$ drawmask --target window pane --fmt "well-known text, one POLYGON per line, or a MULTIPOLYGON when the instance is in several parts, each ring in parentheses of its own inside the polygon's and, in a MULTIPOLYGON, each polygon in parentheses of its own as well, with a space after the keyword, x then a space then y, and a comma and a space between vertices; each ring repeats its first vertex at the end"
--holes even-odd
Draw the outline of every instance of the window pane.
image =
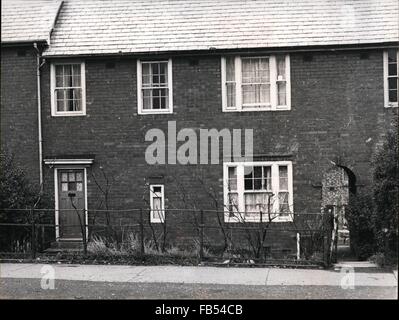
POLYGON ((78 182, 76 185, 77 187, 77 191, 83 191, 83 186, 82 182, 78 182))
POLYGON ((262 103, 270 103, 270 85, 261 85, 260 88, 260 97, 259 102, 262 103))
POLYGON ((77 172, 76 175, 76 181, 82 181, 83 176, 81 172, 77 172))
POLYGON ((397 50, 393 49, 389 49, 391 50, 388 50, 388 61, 389 63, 393 62, 397 62, 397 50))
POLYGON ((236 87, 235 83, 228 83, 226 84, 227 102, 227 107, 235 107, 236 103, 236 87))
POLYGON ((74 172, 70 172, 69 174, 68 172, 68 180, 71 181, 75 181, 75 173, 74 172))
POLYGON ((244 169, 244 186, 245 190, 253 190, 253 167, 245 166, 244 169))
POLYGON ((262 167, 258 166, 254 167, 254 188, 255 190, 259 190, 262 189, 262 167))
POLYGON ((287 166, 279 166, 279 189, 282 190, 288 190, 288 171, 287 166))
POLYGON ((390 91, 392 89, 397 89, 397 82, 398 82, 396 77, 391 77, 393 78, 388 78, 389 87, 390 91))
POLYGON ((55 91, 55 95, 57 107, 57 111, 65 111, 65 90, 61 89, 56 89, 55 91))
POLYGON ((143 63, 142 66, 142 83, 143 87, 147 86, 151 86, 151 79, 150 64, 146 63, 143 63))
POLYGON ((253 83, 255 79, 255 67, 253 63, 252 64, 251 59, 242 59, 242 82, 245 83, 253 83))
POLYGON ((394 63, 390 63, 392 64, 388 64, 389 76, 396 76, 397 74, 397 67, 398 65, 394 63))
POLYGON ((60 112, 65 111, 65 101, 63 100, 59 100, 57 99, 56 103, 57 107, 57 111, 60 112))
POLYGON ((245 209, 245 213, 248 214, 259 213, 261 210, 263 213, 267 213, 269 209, 269 203, 268 198, 269 200, 269 194, 265 193, 246 193, 244 195, 245 209))
POLYGON ((162 188, 160 187, 153 187, 153 193, 161 193, 162 188))
POLYGON ((268 58, 246 58, 242 60, 242 83, 268 83, 270 78, 269 62, 268 58))
POLYGON ((76 182, 69 182, 68 185, 68 191, 76 191, 76 182))
POLYGON ((286 105, 286 83, 284 82, 279 82, 278 84, 277 82, 278 92, 278 105, 286 105))
POLYGON ((62 191, 65 191, 63 192, 68 191, 68 183, 64 183, 60 184, 62 185, 62 191))
POLYGON ((398 102, 398 90, 396 89, 394 90, 389 90, 389 102, 398 102))
POLYGON ((156 197, 154 198, 153 199, 153 206, 152 211, 153 217, 154 219, 158 219, 163 220, 162 202, 162 201, 160 197, 156 197))
POLYGON ((263 171, 264 185, 263 189, 270 190, 271 190, 271 167, 265 166, 264 168, 263 166, 263 171))
POLYGON ((230 58, 226 58, 226 81, 228 81, 235 82, 235 62, 234 57, 228 57, 230 58))
POLYGON ((63 83, 64 78, 63 73, 63 66, 61 65, 57 65, 55 66, 56 82, 56 87, 64 87, 64 81, 63 83))
POLYGON ((72 68, 72 86, 75 87, 80 87, 81 85, 81 65, 73 65, 72 68))
POLYGON ((253 85, 245 85, 243 86, 242 87, 243 104, 251 104, 256 102, 255 93, 255 86, 253 85))
POLYGON ((237 167, 229 167, 228 170, 228 189, 229 191, 233 190, 237 190, 237 167))
POLYGON ((72 67, 71 65, 64 65, 64 87, 71 87, 73 86, 72 67))
POLYGON ((159 75, 160 83, 162 86, 167 86, 168 82, 168 65, 165 61, 165 63, 161 63, 159 69, 160 71, 159 75))
POLYGON ((260 103, 264 104, 266 103, 270 103, 270 86, 268 85, 255 84, 253 85, 243 85, 242 87, 243 103, 246 104, 251 104, 260 103))
POLYGON ((289 209, 288 194, 289 196, 288 192, 280 192, 279 195, 279 213, 283 215, 288 215, 290 211, 289 209))
POLYGON ((151 109, 152 107, 152 90, 150 89, 143 89, 143 109, 151 109))
POLYGON ((66 111, 80 111, 81 109, 81 89, 66 89, 65 91, 64 89, 65 95, 66 111))
POLYGON ((260 58, 258 62, 259 67, 259 71, 256 77, 256 78, 258 82, 267 83, 270 81, 270 75, 269 64, 269 60, 264 58, 260 58))
POLYGON ((278 80, 282 80, 285 79, 285 57, 283 56, 277 56, 277 76, 278 80))
POLYGON ((62 182, 68 181, 68 177, 67 173, 62 173, 61 176, 61 181, 64 181, 62 182))
POLYGON ((230 213, 230 214, 235 212, 239 212, 238 199, 238 194, 236 193, 229 193, 228 196, 228 201, 229 201, 228 205, 228 209, 230 213))

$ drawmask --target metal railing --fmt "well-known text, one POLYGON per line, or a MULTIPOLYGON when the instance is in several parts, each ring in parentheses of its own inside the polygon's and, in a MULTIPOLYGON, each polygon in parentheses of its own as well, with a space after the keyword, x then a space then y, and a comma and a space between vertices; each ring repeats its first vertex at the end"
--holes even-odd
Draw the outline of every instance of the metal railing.
MULTIPOLYGON (((235 222, 224 222, 231 215, 224 210, 170 209, 160 210, 160 223, 151 222, 151 217, 155 212, 143 207, 134 209, 103 210, 73 210, 79 217, 79 224, 56 223, 56 211, 52 209, 0 209, 0 256, 28 256, 34 258, 57 242, 56 235, 62 236, 60 230, 79 229, 83 255, 92 253, 88 247, 97 241, 110 245, 115 249, 142 256, 156 252, 166 253, 176 251, 176 247, 180 247, 196 256, 200 261, 224 258, 232 260, 248 260, 263 263, 277 256, 294 261, 316 261, 329 265, 329 256, 328 251, 331 241, 332 216, 326 213, 292 213, 284 215, 286 222, 277 220, 267 215, 254 222, 253 215, 242 213, 236 214, 235 222), (279 243, 280 252, 276 249, 275 242, 279 243), (129 249, 129 245, 135 249, 129 249)), ((282 217, 277 214, 272 217, 282 217)))

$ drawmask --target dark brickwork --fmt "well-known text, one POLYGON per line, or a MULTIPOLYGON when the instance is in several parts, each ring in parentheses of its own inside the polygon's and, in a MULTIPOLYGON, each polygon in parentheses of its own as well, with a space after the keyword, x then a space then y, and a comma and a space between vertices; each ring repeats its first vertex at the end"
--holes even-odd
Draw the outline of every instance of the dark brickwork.
POLYGON ((36 55, 33 47, 1 48, 1 149, 6 150, 13 154, 17 165, 23 167, 31 181, 35 183, 39 182, 38 144, 37 113, 37 92, 36 69, 36 55))
MULTIPOLYGON (((86 59, 87 117, 51 117, 49 94, 49 60, 42 70, 44 156, 95 154, 95 163, 88 173, 88 187, 89 209, 98 209, 102 197, 91 176, 91 170, 98 176, 100 165, 115 182, 110 194, 110 207, 114 209, 139 208, 147 205, 142 196, 148 199, 149 191, 145 184, 152 181, 165 183, 166 208, 201 207, 207 209, 222 209, 223 194, 222 165, 171 165, 149 166, 144 159, 145 149, 151 143, 144 140, 145 132, 151 128, 159 128, 166 132, 168 121, 177 120, 177 131, 181 128, 207 128, 254 129, 254 151, 259 160, 283 159, 293 161, 294 193, 294 208, 296 212, 321 212, 321 183, 323 174, 331 165, 331 161, 338 162, 353 171, 360 190, 370 184, 371 175, 370 166, 371 156, 397 110, 385 109, 383 105, 383 69, 382 50, 370 50, 367 59, 361 59, 361 51, 314 52, 311 59, 305 59, 303 54, 291 53, 291 93, 292 107, 291 111, 228 113, 222 113, 220 56, 198 56, 194 64, 191 57, 173 57, 174 113, 161 115, 138 115, 136 92, 136 59, 130 58, 86 59), (215 199, 209 196, 210 189, 215 199)), ((47 192, 54 192, 52 169, 46 167, 45 172, 47 192)), ((294 244, 293 236, 289 234, 287 243, 294 244)), ((179 235, 184 240, 188 236, 182 231, 179 235)), ((34 78, 33 71, 26 79, 34 78)), ((278 227, 283 227, 286 223, 277 223, 278 227)), ((217 219, 208 217, 212 224, 217 219)), ((27 127, 25 120, 20 126, 27 127)), ((26 81, 26 86, 30 86, 32 82, 26 81)))

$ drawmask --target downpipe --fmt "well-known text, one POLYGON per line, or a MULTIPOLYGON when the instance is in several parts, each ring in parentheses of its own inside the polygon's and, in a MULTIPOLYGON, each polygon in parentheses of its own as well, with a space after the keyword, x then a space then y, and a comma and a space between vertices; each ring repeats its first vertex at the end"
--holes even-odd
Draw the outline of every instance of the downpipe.
POLYGON ((41 62, 41 53, 36 43, 34 43, 33 46, 36 51, 36 66, 37 88, 37 103, 38 125, 38 130, 39 164, 39 175, 40 191, 40 195, 43 190, 43 151, 42 144, 43 146, 42 134, 41 103, 41 75, 40 68, 44 65, 45 61, 41 62))

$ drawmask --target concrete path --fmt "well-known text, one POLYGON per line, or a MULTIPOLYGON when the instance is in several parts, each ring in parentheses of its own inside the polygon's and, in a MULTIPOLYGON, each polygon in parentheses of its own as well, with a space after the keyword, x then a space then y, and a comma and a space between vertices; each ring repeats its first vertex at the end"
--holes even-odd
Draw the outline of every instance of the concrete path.
POLYGON ((369 269, 362 271, 362 268, 352 266, 349 264, 341 265, 334 270, 315 270, 267 268, 223 268, 211 267, 153 266, 82 265, 66 264, 54 264, 50 265, 38 264, 20 264, 2 263, 0 267, 0 278, 38 279, 42 278, 44 274, 49 272, 48 266, 54 268, 55 279, 64 280, 130 283, 178 283, 236 285, 305 286, 339 286, 343 283, 351 283, 350 272, 354 271, 354 286, 370 286, 397 287, 397 279, 393 272, 383 271, 379 269, 369 269))

